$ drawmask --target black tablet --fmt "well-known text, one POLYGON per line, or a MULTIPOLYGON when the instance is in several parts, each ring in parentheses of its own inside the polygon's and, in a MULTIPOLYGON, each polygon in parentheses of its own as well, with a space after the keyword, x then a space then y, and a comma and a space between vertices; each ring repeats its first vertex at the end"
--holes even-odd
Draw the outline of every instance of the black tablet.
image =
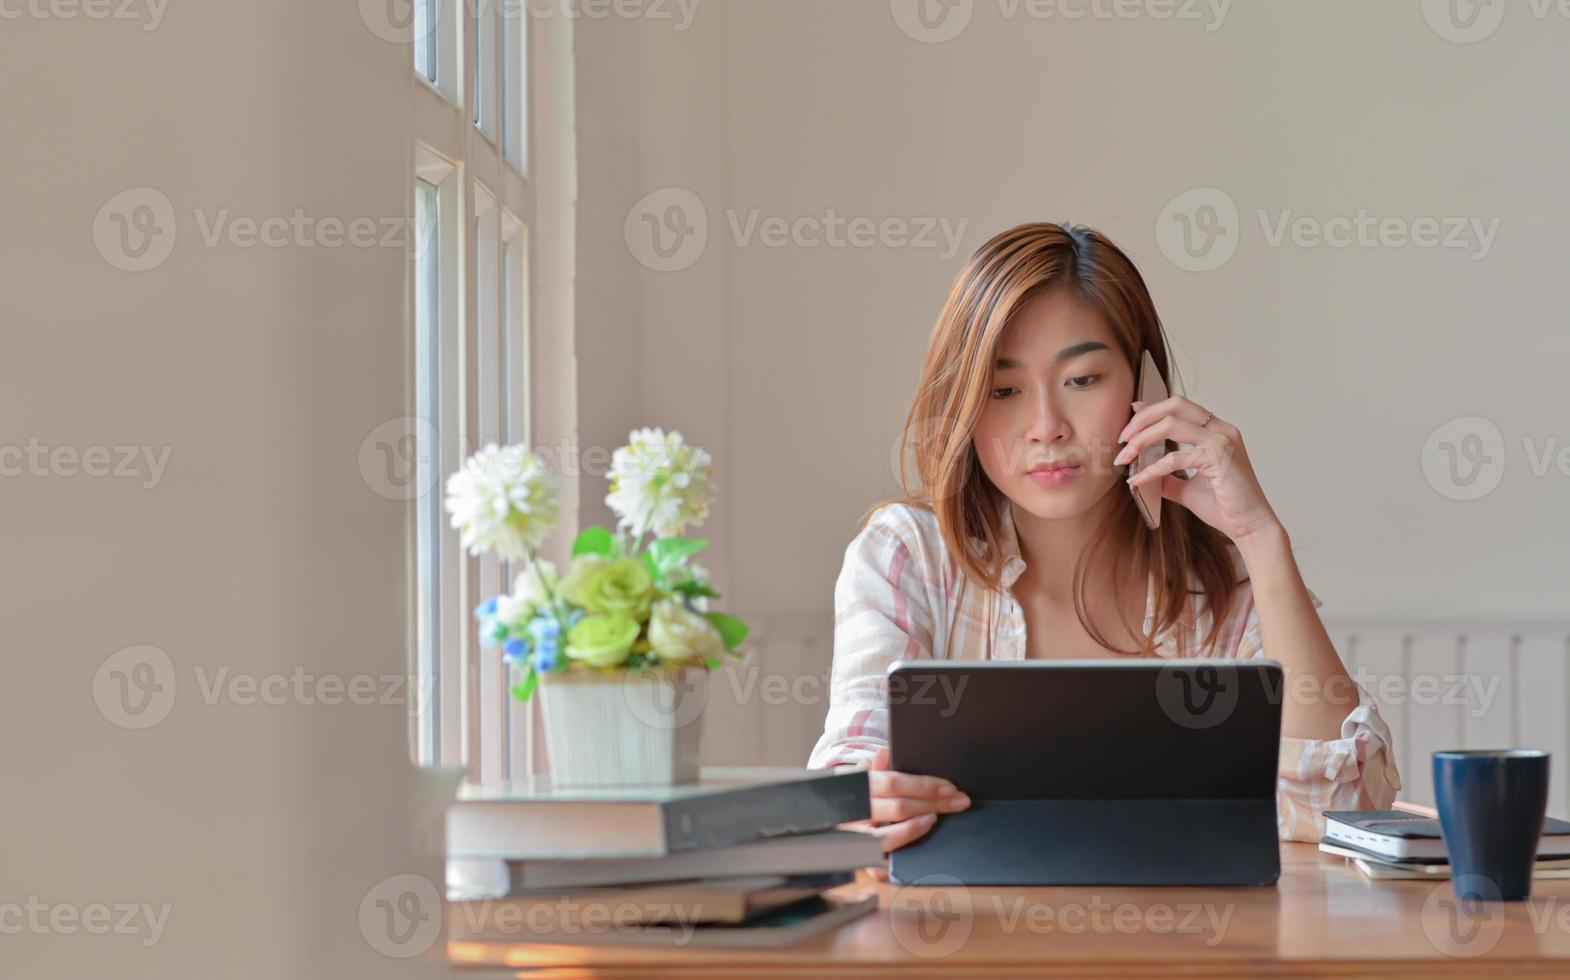
POLYGON ((1142 659, 1057 661, 899 661, 887 671, 892 769, 948 778, 973 801, 966 811, 941 815, 927 835, 890 853, 890 877, 901 883, 1148 885, 1266 885, 1279 878, 1279 847, 1275 801, 1284 672, 1278 663, 1262 660, 1142 659))

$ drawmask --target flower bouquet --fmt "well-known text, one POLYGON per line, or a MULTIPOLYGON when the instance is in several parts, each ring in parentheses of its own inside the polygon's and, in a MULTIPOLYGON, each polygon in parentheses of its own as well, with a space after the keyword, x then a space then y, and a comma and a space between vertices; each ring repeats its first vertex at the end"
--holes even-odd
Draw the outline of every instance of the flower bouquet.
POLYGON ((684 528, 704 521, 713 498, 709 453, 686 444, 680 433, 653 429, 633 430, 628 444, 613 453, 606 503, 619 518, 614 531, 591 525, 574 540, 566 574, 536 552, 558 520, 557 490, 544 462, 521 446, 486 446, 447 480, 445 505, 471 554, 490 552, 523 565, 509 593, 489 598, 476 609, 481 642, 496 647, 523 672, 512 694, 523 701, 541 689, 553 779, 559 784, 683 782, 695 779, 708 672, 740 653, 749 628, 739 619, 708 609, 708 600, 721 597, 709 587, 707 570, 693 560, 708 541, 681 537, 684 528))

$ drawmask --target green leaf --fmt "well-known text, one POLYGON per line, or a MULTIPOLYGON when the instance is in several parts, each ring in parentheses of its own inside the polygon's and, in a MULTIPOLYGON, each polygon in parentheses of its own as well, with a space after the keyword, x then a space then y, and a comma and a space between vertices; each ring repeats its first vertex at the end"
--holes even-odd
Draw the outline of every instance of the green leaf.
POLYGON ((717 657, 705 657, 704 662, 705 666, 710 670, 718 669, 721 665, 721 659, 717 657))
POLYGON ((527 702, 530 698, 538 682, 538 672, 531 668, 528 672, 523 682, 514 686, 511 690, 512 695, 519 700, 527 702))
POLYGON ((584 529, 574 541, 571 551, 572 558, 584 554, 597 554, 608 558, 614 556, 614 544, 610 532, 605 528, 598 526, 591 526, 584 529))
POLYGON ((646 551, 641 557, 643 563, 655 585, 659 587, 663 587, 664 578, 661 569, 657 564, 651 552, 646 551))
POLYGON ((717 629, 721 636, 727 650, 734 650, 747 636, 749 629, 746 623, 736 618, 723 613, 715 612, 703 613, 717 629))
POLYGON ((677 537, 657 538, 649 545, 648 551, 653 555, 656 562, 663 568, 675 567, 688 558, 704 549, 708 544, 707 539, 689 539, 677 537))
POLYGON ((721 594, 715 591, 706 584, 690 580, 686 580, 676 585, 674 589, 690 597, 696 597, 700 596, 712 598, 724 598, 721 594))

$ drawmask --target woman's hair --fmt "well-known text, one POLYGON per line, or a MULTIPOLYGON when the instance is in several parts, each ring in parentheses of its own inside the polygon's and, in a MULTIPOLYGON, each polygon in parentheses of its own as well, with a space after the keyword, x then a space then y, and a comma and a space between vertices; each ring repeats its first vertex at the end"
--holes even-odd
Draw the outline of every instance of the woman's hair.
MULTIPOLYGON (((899 438, 901 499, 881 502, 862 516, 862 527, 884 505, 900 502, 932 511, 963 575, 990 589, 1001 591, 1000 509, 1004 496, 979 465, 972 437, 988 398, 997 344, 1014 314, 1038 297, 1063 288, 1100 313, 1116 339, 1116 344, 1137 379, 1141 352, 1148 349, 1168 389, 1175 392, 1164 333, 1145 281, 1125 253, 1099 232, 1082 226, 1032 222, 996 235, 972 256, 954 284, 930 339, 918 391, 899 438), (922 486, 914 492, 906 481, 905 451, 909 450, 922 486), (972 537, 983 542, 982 554, 973 551, 972 537)), ((1075 566, 1073 591, 1076 614, 1088 633, 1103 647, 1119 654, 1143 654, 1116 648, 1088 622, 1084 594, 1086 573, 1101 550, 1111 550, 1113 581, 1127 581, 1130 565, 1141 557, 1154 574, 1153 636, 1182 620, 1192 573, 1212 612, 1210 632, 1199 641, 1202 647, 1214 644, 1239 583, 1226 537, 1181 507, 1167 507, 1159 529, 1148 529, 1129 494, 1114 491, 1107 512, 1075 566)), ((1137 637, 1143 624, 1124 624, 1137 637)))

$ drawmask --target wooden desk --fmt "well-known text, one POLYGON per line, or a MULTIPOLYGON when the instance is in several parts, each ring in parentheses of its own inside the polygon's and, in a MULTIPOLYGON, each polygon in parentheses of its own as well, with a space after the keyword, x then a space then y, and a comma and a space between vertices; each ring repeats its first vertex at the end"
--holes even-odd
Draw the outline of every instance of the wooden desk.
POLYGON ((780 950, 551 946, 520 943, 449 943, 452 964, 492 971, 517 969, 530 976, 836 977, 885 975, 942 977, 1007 976, 1331 975, 1426 976, 1570 975, 1570 880, 1536 880, 1531 902, 1487 907, 1476 918, 1458 918, 1450 882, 1368 881, 1346 860, 1320 853, 1313 844, 1282 844, 1282 877, 1274 888, 915 888, 861 880, 837 890, 836 894, 880 896, 879 910, 832 933, 780 950))

